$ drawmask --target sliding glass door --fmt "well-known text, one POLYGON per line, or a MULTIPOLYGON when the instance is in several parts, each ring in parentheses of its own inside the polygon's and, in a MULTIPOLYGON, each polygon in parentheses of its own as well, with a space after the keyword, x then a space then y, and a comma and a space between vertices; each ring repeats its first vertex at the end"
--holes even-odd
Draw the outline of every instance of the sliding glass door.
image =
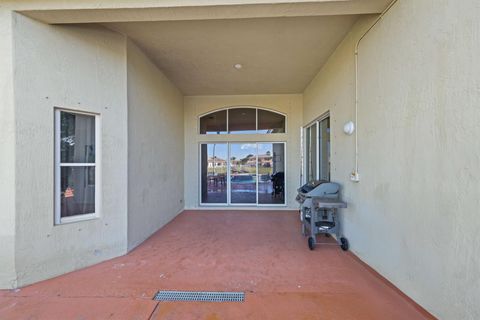
POLYGON ((327 115, 316 121, 309 126, 305 128, 305 183, 314 180, 323 180, 330 181, 330 119, 327 115))
POLYGON ((202 144, 200 152, 201 166, 201 203, 210 204, 227 204, 227 171, 228 145, 225 143, 216 143, 212 144, 202 144))
POLYGON ((258 204, 262 205, 285 204, 285 147, 284 143, 258 143, 258 204))
POLYGON ((243 144, 232 143, 230 146, 230 204, 257 204, 257 143, 241 143, 243 144))
POLYGON ((248 142, 250 143, 209 143, 200 145, 201 171, 201 204, 212 205, 255 205, 264 206, 285 204, 285 143, 248 142))
POLYGON ((318 164, 317 160, 318 156, 317 148, 318 142, 317 135, 318 137, 318 123, 316 122, 306 129, 306 173, 307 181, 317 180, 318 178, 317 174, 318 170, 318 164))

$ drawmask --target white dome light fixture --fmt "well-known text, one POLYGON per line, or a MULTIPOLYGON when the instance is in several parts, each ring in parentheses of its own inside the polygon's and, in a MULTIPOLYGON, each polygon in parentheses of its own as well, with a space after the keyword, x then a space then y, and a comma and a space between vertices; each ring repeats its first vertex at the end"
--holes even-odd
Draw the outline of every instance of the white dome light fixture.
POLYGON ((350 135, 352 135, 353 134, 355 130, 355 126, 354 122, 350 121, 346 123, 345 124, 343 129, 345 134, 350 135))
POLYGON ((234 65, 234 68, 238 70, 242 69, 243 65, 242 67, 242 64, 238 63, 234 65))

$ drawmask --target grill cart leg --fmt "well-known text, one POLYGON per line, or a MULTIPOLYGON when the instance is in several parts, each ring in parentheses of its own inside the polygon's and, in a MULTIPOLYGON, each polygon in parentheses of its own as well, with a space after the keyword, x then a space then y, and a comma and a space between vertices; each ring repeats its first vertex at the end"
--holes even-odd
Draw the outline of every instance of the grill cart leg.
POLYGON ((338 243, 343 251, 348 251, 349 247, 349 243, 348 240, 340 235, 340 224, 339 220, 336 219, 336 209, 333 209, 332 213, 333 217, 334 222, 335 220, 336 228, 335 233, 337 240, 338 243))
POLYGON ((314 250, 314 249, 316 245, 316 226, 315 222, 316 220, 316 216, 314 215, 318 214, 312 210, 310 213, 310 236, 308 239, 308 245, 310 250, 314 250))
POLYGON ((315 248, 315 238, 311 236, 308 239, 308 246, 310 250, 314 250, 315 248))
POLYGON ((307 236, 307 232, 305 224, 306 223, 305 218, 304 208, 303 207, 299 210, 301 225, 301 231, 303 236, 307 236))

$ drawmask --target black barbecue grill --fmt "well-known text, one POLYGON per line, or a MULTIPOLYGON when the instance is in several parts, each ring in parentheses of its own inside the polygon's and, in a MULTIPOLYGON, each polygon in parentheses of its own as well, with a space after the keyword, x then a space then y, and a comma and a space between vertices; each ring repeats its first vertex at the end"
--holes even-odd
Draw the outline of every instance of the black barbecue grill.
MULTIPOLYGON (((348 240, 340 235, 340 223, 337 217, 337 210, 340 208, 346 208, 347 204, 339 200, 340 190, 340 186, 336 183, 319 180, 314 180, 297 189, 298 193, 296 200, 300 205, 300 217, 302 224, 302 234, 308 237, 308 246, 312 251, 317 244, 316 237, 318 234, 335 235, 336 240, 343 250, 348 250, 349 246, 348 240)), ((332 244, 330 243, 321 243, 324 244, 332 244)))

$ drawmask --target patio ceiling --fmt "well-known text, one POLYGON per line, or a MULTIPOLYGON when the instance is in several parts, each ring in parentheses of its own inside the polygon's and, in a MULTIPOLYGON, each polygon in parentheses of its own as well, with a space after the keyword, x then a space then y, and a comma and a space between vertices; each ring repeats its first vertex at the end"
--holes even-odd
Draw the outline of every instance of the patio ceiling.
POLYGON ((94 5, 89 1, 75 9, 55 8, 39 10, 19 10, 23 14, 48 23, 101 23, 106 27, 126 35, 136 43, 185 95, 258 94, 275 94, 302 93, 360 16, 379 13, 387 6, 390 0, 314 0, 310 1, 248 0, 239 2, 231 0, 187 1, 122 1, 94 5), (234 64, 242 64, 242 69, 235 69, 234 64))
POLYGON ((137 43, 155 63, 175 84, 185 95, 232 94, 258 94, 301 93, 313 78, 350 29, 358 17, 347 15, 342 16, 272 18, 151 22, 121 23, 106 24, 107 27, 127 35, 137 43), (243 65, 239 71, 233 67, 236 63, 243 65))

